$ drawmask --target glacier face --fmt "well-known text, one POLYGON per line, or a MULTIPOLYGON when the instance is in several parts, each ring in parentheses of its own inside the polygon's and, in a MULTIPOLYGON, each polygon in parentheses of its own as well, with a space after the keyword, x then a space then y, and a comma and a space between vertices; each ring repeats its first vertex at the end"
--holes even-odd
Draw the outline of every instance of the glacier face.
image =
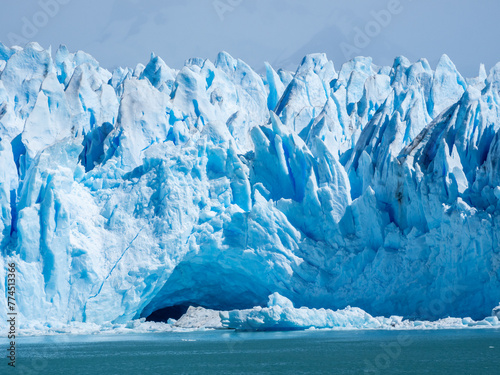
MULTIPOLYGON (((500 246, 497 228, 500 223, 500 63, 488 75, 482 66, 478 78, 464 79, 446 55, 433 71, 425 59, 412 63, 400 56, 391 67, 376 67, 370 58, 360 57, 342 65, 338 72, 324 54, 306 55, 295 73, 267 67, 262 77, 242 61, 221 52, 214 63, 198 58, 188 60, 180 70, 170 69, 160 57, 152 55, 148 64, 109 72, 88 54, 60 47, 54 56, 34 42, 24 48, 0 46, 0 239, 1 251, 0 286, 5 291, 6 263, 16 262, 18 270, 17 300, 22 322, 127 322, 168 306, 192 304, 220 310, 265 306, 269 295, 278 292, 300 307, 339 309, 351 304, 373 314, 433 319, 448 316, 486 317, 500 300, 500 246)), ((2 297, 0 310, 8 308, 2 297)))

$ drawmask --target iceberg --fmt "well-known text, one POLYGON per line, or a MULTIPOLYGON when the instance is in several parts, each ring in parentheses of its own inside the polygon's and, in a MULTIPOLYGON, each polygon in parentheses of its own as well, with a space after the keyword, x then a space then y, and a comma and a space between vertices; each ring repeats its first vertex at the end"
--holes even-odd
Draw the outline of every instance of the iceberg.
POLYGON ((188 329, 219 329, 223 328, 220 317, 219 318, 220 313, 218 311, 207 309, 200 307, 196 307, 190 306, 185 314, 178 320, 170 322, 173 328, 188 329))
POLYGON ((257 331, 262 330, 290 330, 314 328, 382 328, 382 323, 359 308, 355 308, 347 307, 346 309, 334 311, 327 309, 322 309, 294 308, 293 303, 288 299, 276 293, 269 296, 269 301, 267 307, 256 307, 246 310, 237 310, 225 312, 220 312, 220 316, 223 327, 232 329, 257 331))
POLYGON ((344 309, 333 311, 329 309, 319 309, 303 307, 295 308, 290 300, 276 292, 269 296, 267 307, 257 306, 251 309, 227 311, 220 311, 221 327, 243 331, 260 331, 320 329, 346 330, 373 329, 396 329, 400 330, 427 329, 459 329, 472 327, 477 328, 500 328, 500 321, 497 316, 488 317, 480 321, 475 321, 470 318, 446 318, 435 321, 424 321, 404 319, 400 316, 382 317, 374 317, 359 308, 348 307, 344 309))
MULTIPOLYGON (((370 58, 358 57, 336 68, 325 54, 307 55, 293 73, 266 65, 265 75, 260 75, 244 62, 222 51, 215 60, 192 58, 177 70, 153 53, 148 63, 109 72, 85 52, 70 53, 64 45, 54 53, 33 42, 23 48, 0 46, 0 289, 6 289, 6 264, 16 263, 16 299, 20 328, 73 326, 125 327, 167 307, 189 306, 222 311, 243 310, 266 305, 269 294, 280 293, 272 305, 250 313, 229 313, 229 321, 244 324, 253 316, 264 326, 376 326, 376 316, 403 316, 417 321, 446 319, 451 316, 478 321, 490 315, 500 298, 500 163, 500 63, 487 73, 482 65, 478 77, 463 78, 447 55, 442 57, 434 71, 425 59, 414 62, 399 56, 392 66, 376 66, 370 58), (285 312, 276 322, 269 317, 277 311, 285 312), (310 309, 293 309, 288 302, 310 309)), ((7 310, 6 298, 0 298, 0 313, 7 310)))

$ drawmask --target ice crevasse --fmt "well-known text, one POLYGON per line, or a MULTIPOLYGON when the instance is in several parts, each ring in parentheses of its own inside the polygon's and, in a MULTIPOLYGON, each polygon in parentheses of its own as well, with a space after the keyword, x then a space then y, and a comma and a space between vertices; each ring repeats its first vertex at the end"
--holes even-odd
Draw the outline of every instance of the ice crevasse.
MULTIPOLYGON (((147 65, 107 71, 90 55, 60 47, 54 54, 33 42, 23 48, 0 46, 0 287, 5 291, 7 263, 17 263, 17 303, 20 324, 56 322, 124 323, 170 306, 192 305, 221 310, 243 309, 266 305, 269 294, 278 293, 300 307, 335 309, 355 306, 371 314, 435 320, 447 316, 483 318, 500 302, 500 248, 498 227, 500 223, 500 63, 487 72, 482 65, 477 78, 464 78, 445 54, 433 70, 425 59, 412 63, 402 56, 395 59, 393 66, 375 66, 370 58, 358 57, 336 68, 324 54, 307 55, 293 73, 268 66, 261 76, 245 63, 223 52, 213 61, 193 57, 178 71, 153 54, 147 65)), ((0 298, 0 310, 6 311, 6 298, 0 298)))

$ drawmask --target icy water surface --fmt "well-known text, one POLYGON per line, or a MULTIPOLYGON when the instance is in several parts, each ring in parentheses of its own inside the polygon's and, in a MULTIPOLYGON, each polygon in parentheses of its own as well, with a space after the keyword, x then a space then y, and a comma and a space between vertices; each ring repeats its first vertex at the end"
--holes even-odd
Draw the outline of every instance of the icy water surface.
MULTIPOLYGON (((164 374, 448 374, 500 375, 500 330, 439 330, 435 331, 323 331, 242 333, 228 331, 181 333, 81 336, 33 337, 19 339, 17 365, 16 370, 10 369, 4 359, 0 374, 96 375, 164 374)), ((7 342, 2 338, 2 347, 7 342)))

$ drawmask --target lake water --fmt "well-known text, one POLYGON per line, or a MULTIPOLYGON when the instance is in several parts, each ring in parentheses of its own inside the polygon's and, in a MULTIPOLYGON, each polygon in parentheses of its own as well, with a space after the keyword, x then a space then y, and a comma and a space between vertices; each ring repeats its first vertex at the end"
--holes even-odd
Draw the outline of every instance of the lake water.
MULTIPOLYGON (((33 337, 18 338, 17 369, 9 368, 5 359, 0 368, 0 374, 80 375, 177 374, 386 374, 457 374, 500 375, 500 330, 438 330, 434 331, 313 331, 291 332, 244 332, 220 331, 181 333, 77 336, 33 337)), ((1 343, 4 348, 7 342, 2 338, 1 343)))

